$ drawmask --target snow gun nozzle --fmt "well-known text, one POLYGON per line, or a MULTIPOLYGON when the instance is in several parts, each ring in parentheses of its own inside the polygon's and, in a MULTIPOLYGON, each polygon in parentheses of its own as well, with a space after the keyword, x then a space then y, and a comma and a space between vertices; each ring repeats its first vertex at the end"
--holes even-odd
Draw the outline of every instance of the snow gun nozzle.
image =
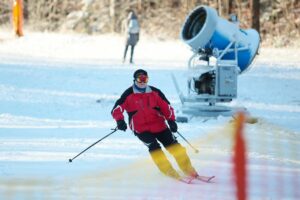
POLYGON ((72 161, 72 159, 69 159, 70 164, 72 161))

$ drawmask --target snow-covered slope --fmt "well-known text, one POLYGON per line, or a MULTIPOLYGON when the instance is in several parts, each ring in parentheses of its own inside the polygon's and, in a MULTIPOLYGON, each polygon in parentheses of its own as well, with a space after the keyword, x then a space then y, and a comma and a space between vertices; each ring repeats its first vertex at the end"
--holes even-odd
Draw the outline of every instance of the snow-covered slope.
MULTIPOLYGON (((230 118, 222 117, 205 121, 195 117, 188 124, 179 124, 179 131, 201 152, 197 154, 178 136, 180 143, 186 146, 192 161, 200 174, 217 176, 213 184, 201 183, 186 185, 162 176, 151 161, 146 148, 129 130, 125 133, 118 131, 95 146, 68 164, 68 159, 73 157, 88 146, 107 134, 116 126, 110 115, 114 102, 124 90, 132 84, 132 73, 138 68, 145 68, 150 74, 150 84, 162 89, 177 111, 181 105, 169 74, 174 73, 180 84, 181 89, 185 92, 186 76, 186 63, 191 53, 187 47, 179 41, 160 41, 142 37, 136 49, 135 65, 122 64, 121 59, 124 46, 123 38, 118 36, 61 35, 50 33, 27 33, 25 37, 16 39, 1 32, 4 37, 0 42, 0 199, 225 199, 235 199, 235 191, 233 183, 231 155, 232 141, 232 127, 230 118)), ((245 124, 245 135, 249 152, 248 156, 249 184, 249 199, 300 199, 298 188, 300 184, 300 124, 300 79, 299 50, 262 49, 252 69, 239 77, 238 98, 230 104, 246 107, 252 115, 258 118, 258 124, 245 124)))

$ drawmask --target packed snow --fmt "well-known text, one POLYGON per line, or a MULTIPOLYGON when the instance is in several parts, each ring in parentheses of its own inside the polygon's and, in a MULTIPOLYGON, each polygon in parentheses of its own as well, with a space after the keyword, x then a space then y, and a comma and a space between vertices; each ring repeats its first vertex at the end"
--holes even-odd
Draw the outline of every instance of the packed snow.
MULTIPOLYGON (((140 67, 148 71, 150 78, 149 84, 161 89, 177 111, 182 107, 171 78, 172 72, 176 77, 182 91, 186 93, 187 62, 193 52, 180 40, 161 40, 147 37, 142 35, 135 52, 135 64, 121 63, 125 39, 118 35, 97 35, 93 36, 68 34, 25 32, 25 37, 16 38, 9 32, 0 32, 0 199, 167 199, 175 200, 188 199, 236 199, 232 170, 232 157, 233 129, 231 117, 221 117, 210 119, 194 118, 188 123, 178 123, 180 133, 199 151, 197 155, 184 140, 177 135, 179 142, 187 148, 193 164, 201 175, 216 175, 215 180, 211 183, 198 182, 188 185, 163 176, 152 162, 146 148, 129 130, 125 132, 117 131, 75 159, 71 164, 67 161, 110 132, 117 126, 109 113, 119 95, 132 84, 132 73, 140 67)), ((244 130, 248 151, 248 199, 271 200, 300 199, 300 123, 300 49, 275 49, 262 47, 251 69, 238 77, 238 98, 232 101, 230 105, 244 107, 259 121, 254 124, 245 124, 244 130)), ((174 161, 168 154, 171 161, 177 168, 174 161)))

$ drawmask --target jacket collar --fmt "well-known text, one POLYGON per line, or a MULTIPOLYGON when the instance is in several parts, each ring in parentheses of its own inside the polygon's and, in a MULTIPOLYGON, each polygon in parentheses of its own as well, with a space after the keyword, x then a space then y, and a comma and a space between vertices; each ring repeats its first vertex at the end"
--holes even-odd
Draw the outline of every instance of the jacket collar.
POLYGON ((152 90, 149 85, 147 85, 144 92, 141 90, 140 91, 134 83, 132 87, 133 88, 133 92, 136 93, 148 93, 152 92, 152 90))

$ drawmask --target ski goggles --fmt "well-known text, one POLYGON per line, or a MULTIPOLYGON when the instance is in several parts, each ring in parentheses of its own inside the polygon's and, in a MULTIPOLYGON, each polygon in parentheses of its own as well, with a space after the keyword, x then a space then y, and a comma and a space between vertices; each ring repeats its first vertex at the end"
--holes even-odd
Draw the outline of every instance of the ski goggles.
POLYGON ((149 78, 148 77, 147 75, 141 74, 140 76, 139 74, 135 80, 139 83, 147 83, 149 78))

